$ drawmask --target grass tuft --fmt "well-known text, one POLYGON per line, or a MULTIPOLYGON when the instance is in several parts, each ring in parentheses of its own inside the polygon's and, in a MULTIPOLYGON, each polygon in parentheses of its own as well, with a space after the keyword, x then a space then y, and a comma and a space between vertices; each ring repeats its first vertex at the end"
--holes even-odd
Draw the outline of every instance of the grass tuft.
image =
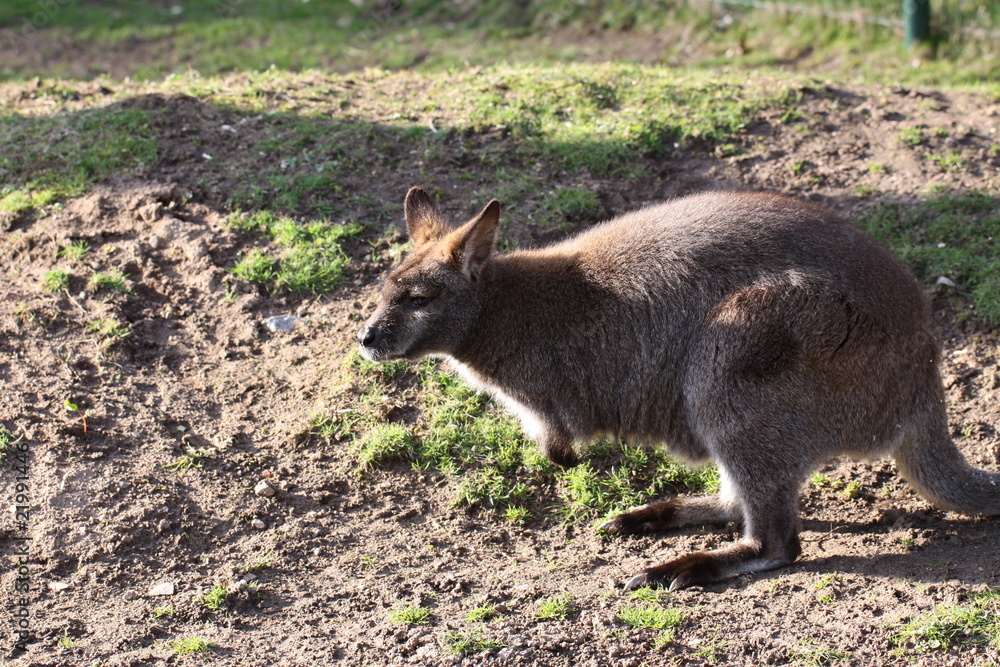
POLYGON ((808 667, 824 667, 842 661, 849 660, 851 656, 848 652, 827 645, 808 640, 789 651, 792 662, 797 665, 804 665, 808 667))
POLYGON ((228 596, 228 590, 226 586, 220 585, 214 585, 201 599, 201 604, 208 609, 214 611, 218 611, 224 609, 226 605, 228 596))
POLYGON ((60 292, 69 288, 70 274, 63 270, 54 269, 47 272, 43 278, 42 285, 45 290, 55 292, 60 292))
POLYGON ((496 607, 493 605, 483 605, 469 610, 465 618, 466 621, 472 623, 480 623, 488 621, 497 616, 498 612, 496 607))
POLYGON ((909 648, 919 653, 934 650, 943 651, 962 644, 991 644, 996 648, 1000 648, 1000 589, 992 589, 975 595, 969 603, 962 605, 945 604, 937 606, 929 612, 898 625, 890 640, 900 648, 909 648))
POLYGON ((391 622, 402 623, 410 625, 423 625, 428 623, 432 617, 432 613, 430 609, 425 607, 417 607, 413 605, 403 605, 389 612, 388 617, 391 622))
POLYGON ((174 641, 170 645, 171 650, 179 656, 201 653, 206 653, 212 650, 214 644, 199 637, 193 636, 174 641))
POLYGON ((634 628, 650 629, 659 631, 655 643, 657 647, 661 647, 673 641, 676 636, 676 632, 684 617, 681 611, 671 608, 666 608, 653 602, 648 602, 641 605, 630 605, 622 607, 617 614, 617 619, 621 622, 634 628))
POLYGON ((457 656, 465 656, 486 651, 495 650, 506 646, 501 640, 487 639, 481 631, 476 629, 466 631, 450 630, 445 632, 441 637, 442 642, 447 653, 457 656))
POLYGON ((572 597, 566 593, 543 599, 538 602, 538 611, 536 615, 536 619, 546 621, 561 621, 566 619, 575 609, 572 604, 572 597))
POLYGON ((87 241, 82 239, 78 239, 60 249, 57 256, 75 262, 81 261, 85 258, 89 251, 89 245, 87 241))
POLYGON ((125 339, 131 337, 131 331, 128 325, 123 323, 117 318, 113 316, 103 318, 99 318, 91 321, 87 324, 87 328, 91 331, 103 337, 115 340, 125 339))
POLYGON ((128 283, 127 276, 119 270, 114 270, 107 272, 94 272, 88 282, 88 288, 97 291, 108 290, 123 293, 130 293, 131 289, 128 283))

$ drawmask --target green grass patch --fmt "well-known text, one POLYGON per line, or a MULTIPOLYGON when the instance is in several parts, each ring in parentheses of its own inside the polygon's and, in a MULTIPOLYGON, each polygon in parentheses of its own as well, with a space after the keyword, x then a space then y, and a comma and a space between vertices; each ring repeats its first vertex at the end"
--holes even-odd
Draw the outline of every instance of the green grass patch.
POLYGON ((251 214, 235 214, 230 216, 230 225, 243 231, 263 233, 281 250, 274 256, 259 249, 254 249, 242 256, 231 270, 235 276, 248 282, 266 285, 295 292, 323 293, 334 289, 341 283, 350 260, 343 247, 344 243, 360 234, 363 228, 357 224, 333 224, 323 220, 300 222, 286 216, 278 216, 269 211, 259 211, 251 214))
POLYGON ((968 603, 962 605, 946 604, 937 606, 929 612, 898 625, 891 639, 899 647, 917 652, 943 651, 955 646, 970 644, 978 645, 989 644, 1000 649, 1000 589, 992 589, 975 595, 968 603))
POLYGON ((856 222, 880 241, 887 245, 927 283, 933 283, 939 277, 946 277, 958 284, 958 292, 967 302, 975 316, 994 324, 1000 324, 1000 209, 994 196, 973 192, 960 195, 949 194, 932 197, 918 204, 880 203, 865 211, 856 222))
POLYGON ((557 188, 545 197, 545 208, 551 215, 550 222, 552 226, 564 227, 572 223, 589 221, 595 219, 601 211, 601 206, 597 194, 592 191, 578 188, 557 188))
POLYGON ((131 336, 131 331, 128 325, 123 323, 117 318, 113 316, 102 318, 98 318, 90 321, 87 325, 87 329, 105 338, 118 339, 125 339, 131 336))
POLYGON ((675 639, 677 630, 684 618, 683 613, 679 610, 672 608, 667 608, 653 602, 649 602, 639 605, 627 605, 622 607, 617 614, 617 619, 624 624, 634 628, 649 629, 659 631, 653 644, 658 648, 670 643, 675 639))
POLYGON ((87 241, 82 239, 78 239, 60 249, 58 253, 58 257, 69 260, 73 262, 78 262, 83 260, 89 252, 89 245, 87 241))
POLYGON ((831 646, 807 640, 795 648, 790 649, 789 653, 793 664, 811 667, 823 667, 847 660, 851 657, 849 653, 831 646))
POLYGON ((22 188, 12 189, 8 186, 7 193, 0 196, 0 211, 5 211, 18 213, 30 211, 52 203, 59 196, 56 190, 52 188, 40 188, 33 190, 22 188))
POLYGON ((173 604, 160 607, 154 608, 151 613, 154 619, 159 619, 166 618, 172 616, 175 612, 175 608, 173 604))
POLYGON ((4 459, 8 453, 15 451, 15 447, 20 443, 21 439, 20 437, 15 437, 14 434, 9 431, 6 425, 0 424, 0 462, 4 459))
POLYGON ((691 469, 679 463, 661 449, 645 450, 606 440, 590 446, 591 461, 560 472, 542 455, 536 444, 523 436, 518 422, 492 403, 486 394, 470 389, 456 375, 442 370, 431 360, 416 366, 395 362, 385 365, 370 363, 352 351, 344 361, 359 394, 358 409, 332 416, 314 415, 310 422, 310 433, 342 433, 351 440, 359 468, 363 470, 403 461, 415 469, 436 471, 451 479, 456 505, 486 508, 514 525, 525 525, 532 517, 532 506, 539 501, 539 488, 555 486, 564 503, 548 509, 571 523, 607 516, 654 499, 683 492, 715 492, 719 484, 716 468, 691 469), (417 382, 407 381, 409 391, 423 396, 424 409, 419 421, 413 425, 387 422, 373 416, 398 381, 412 370, 417 382))
MULTIPOLYGON (((790 11, 779 3, 729 4, 723 21, 701 1, 685 0, 666 2, 537 0, 523 5, 500 0, 379 4, 336 2, 277 2, 273 0, 225 0, 176 4, 117 0, 112 11, 101 4, 10 0, 0 7, 0 26, 9 26, 6 45, 14 52, 45 47, 29 40, 40 36, 77 45, 69 54, 47 58, 41 71, 31 60, 0 64, 0 77, 64 76, 90 55, 134 45, 152 45, 133 52, 155 54, 155 61, 138 58, 122 75, 155 79, 193 69, 206 76, 236 70, 323 68, 360 71, 367 67, 448 71, 500 62, 574 63, 584 56, 577 40, 549 40, 554 30, 569 29, 574 34, 604 34, 603 44, 649 39, 655 33, 685 44, 682 48, 667 47, 659 56, 672 64, 723 65, 730 68, 836 66, 835 79, 852 76, 889 83, 954 81, 974 84, 989 79, 999 60, 991 37, 1000 27, 1000 10, 992 3, 954 2, 935 5, 932 43, 919 49, 920 67, 913 67, 914 53, 903 46, 899 0, 800 0, 790 11), (734 54, 734 44, 745 48, 734 54)), ((588 87, 595 105, 620 105, 620 95, 597 84, 588 87)), ((56 87, 48 93, 54 97, 72 96, 72 92, 56 87)))
POLYGON ((94 272, 88 281, 87 288, 97 291, 110 291, 124 293, 130 293, 131 289, 128 282, 128 276, 119 270, 114 270, 106 272, 94 272))
POLYGON ((217 611, 225 609, 228 597, 228 588, 223 585, 215 585, 201 598, 200 603, 206 608, 212 611, 217 611))
POLYGON ((159 155, 153 127, 147 111, 117 107, 106 107, 53 116, 29 117, 14 114, 0 115, 0 183, 5 183, 0 192, 0 210, 27 211, 43 207, 59 199, 82 194, 88 186, 115 173, 129 172, 154 163, 159 155))
POLYGON ((540 600, 537 605, 538 609, 535 617, 539 620, 546 621, 559 621, 566 620, 570 614, 576 611, 575 607, 572 604, 572 597, 567 594, 562 594, 540 600))
POLYGON ((428 623, 432 617, 432 613, 430 609, 425 607, 417 607, 413 605, 403 605, 389 612, 388 617, 391 622, 402 623, 410 625, 423 625, 428 623))
POLYGON ((47 272, 43 278, 42 285, 45 290, 55 292, 59 292, 68 289, 71 275, 67 271, 55 269, 47 272))
POLYGON ((586 462, 560 474, 564 484, 561 491, 567 504, 559 510, 567 520, 575 521, 610 516, 655 499, 676 494, 683 491, 713 493, 718 490, 718 473, 716 467, 692 468, 677 461, 661 448, 647 450, 609 441, 598 442, 590 448, 595 462, 586 462))
POLYGON ((510 505, 504 509, 503 514, 505 518, 508 522, 517 526, 524 526, 531 519, 532 515, 529 509, 520 505, 510 505))
POLYGON ((470 609, 466 615, 465 620, 471 623, 479 623, 486 622, 496 617, 498 613, 497 608, 493 605, 484 605, 470 609))
POLYGON ((357 464, 363 468, 385 463, 389 461, 409 458, 413 458, 416 440, 410 430, 401 424, 382 423, 375 425, 364 435, 355 441, 353 446, 357 454, 357 464))
POLYGON ((197 636, 192 636, 174 641, 169 645, 171 650, 179 656, 210 652, 215 645, 211 642, 197 636))
MULTIPOLYGON (((787 99, 782 91, 753 90, 732 78, 677 74, 670 70, 618 64, 599 66, 568 66, 560 69, 536 68, 498 68, 477 78, 477 86, 456 97, 470 106, 469 120, 474 128, 510 134, 523 149, 571 170, 585 171, 599 177, 628 177, 641 168, 636 159, 657 158, 693 147, 723 144, 747 126, 761 110, 787 99)), ((576 211, 590 207, 595 203, 580 192, 569 189, 556 197, 557 205, 576 211)))
POLYGON ((487 638, 479 628, 465 631, 451 630, 445 632, 440 638, 446 652, 452 655, 461 656, 466 656, 485 651, 494 650, 504 647, 503 641, 487 638))
POLYGON ((189 448, 186 453, 182 455, 169 464, 164 465, 165 469, 170 469, 179 472, 185 472, 193 468, 200 469, 204 465, 204 460, 208 455, 193 448, 189 448))

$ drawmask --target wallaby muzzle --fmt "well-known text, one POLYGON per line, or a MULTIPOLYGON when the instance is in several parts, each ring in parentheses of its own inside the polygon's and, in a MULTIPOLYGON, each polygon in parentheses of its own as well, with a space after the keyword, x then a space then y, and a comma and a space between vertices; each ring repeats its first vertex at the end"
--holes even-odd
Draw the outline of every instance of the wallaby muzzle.
POLYGON ((361 351, 362 355, 370 360, 375 361, 383 359, 387 356, 387 346, 390 341, 390 337, 383 329, 365 324, 358 333, 358 340, 361 347, 361 351))

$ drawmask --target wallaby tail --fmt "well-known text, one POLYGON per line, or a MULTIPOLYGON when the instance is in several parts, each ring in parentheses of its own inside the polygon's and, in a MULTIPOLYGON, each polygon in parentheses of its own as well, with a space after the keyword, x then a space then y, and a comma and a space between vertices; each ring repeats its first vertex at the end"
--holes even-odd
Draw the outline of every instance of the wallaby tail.
POLYGON ((952 441, 943 410, 938 414, 928 413, 930 424, 922 424, 919 433, 915 428, 893 454, 901 474, 922 496, 939 508, 972 516, 987 516, 1000 515, 1000 473, 992 473, 969 465, 952 441))

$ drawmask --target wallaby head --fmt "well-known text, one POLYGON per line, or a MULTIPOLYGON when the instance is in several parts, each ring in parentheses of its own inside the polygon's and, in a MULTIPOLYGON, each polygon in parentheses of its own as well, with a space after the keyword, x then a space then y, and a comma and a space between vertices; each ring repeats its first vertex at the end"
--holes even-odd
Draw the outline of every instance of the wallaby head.
POLYGON ((405 218, 413 249, 402 264, 388 275, 376 310, 359 333, 362 354, 373 362, 401 358, 412 360, 435 354, 448 354, 462 341, 479 314, 481 303, 481 279, 483 270, 494 250, 499 223, 500 205, 497 200, 491 200, 479 214, 464 224, 453 226, 444 219, 428 194, 420 187, 412 187, 405 198, 405 218))

